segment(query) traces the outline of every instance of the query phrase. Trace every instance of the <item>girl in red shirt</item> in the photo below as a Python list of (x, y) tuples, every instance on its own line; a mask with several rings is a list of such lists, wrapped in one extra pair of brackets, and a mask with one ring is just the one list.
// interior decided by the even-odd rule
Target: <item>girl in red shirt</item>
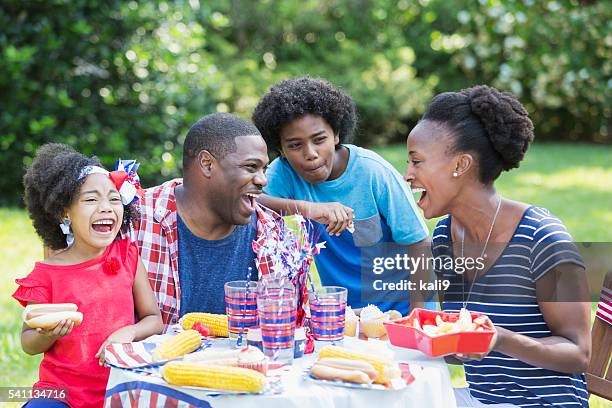
[(83, 316), (82, 324), (76, 326), (68, 319), (49, 330), (33, 329), (24, 324), (21, 339), (23, 350), (30, 355), (44, 353), (39, 372), (39, 380), (34, 385), (35, 390), (54, 390), (46, 393), (56, 400), (29, 400), (27, 407), (53, 406), (94, 407), (103, 405), (109, 369), (103, 366), (105, 346), (110, 343), (138, 341), (163, 330), (160, 313), (135, 244), (119, 236), (120, 229), (127, 229), (137, 212), (133, 204), (136, 199), (137, 176), (134, 170), (109, 172), (101, 168), (98, 159), (84, 156), (68, 146), (59, 144), (48, 144), (41, 147), (24, 178), (26, 205), (36, 231), (46, 246), (56, 251), (42, 262), (37, 262), (29, 276), (15, 280), (19, 286), (13, 296), (23, 305), (35, 303), (75, 303)]

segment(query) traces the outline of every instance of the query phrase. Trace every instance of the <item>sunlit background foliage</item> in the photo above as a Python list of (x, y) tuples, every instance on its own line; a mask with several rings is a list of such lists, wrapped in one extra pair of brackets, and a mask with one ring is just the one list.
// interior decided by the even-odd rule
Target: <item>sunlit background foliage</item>
[(148, 186), (179, 174), (182, 141), (189, 126), (202, 115), (216, 111), (226, 111), (249, 117), (259, 97), (277, 80), (304, 74), (324, 77), (345, 88), (356, 100), (361, 118), (357, 142), (363, 145), (378, 146), (402, 140), (435, 94), (484, 82), (515, 93), (525, 103), (536, 125), (537, 140), (610, 142), (612, 47), (612, 1), (466, 0), (338, 0), (322, 1), (306, 0), (260, 1), (238, 0), (117, 1), (57, 0), (28, 2), (5, 0), (0, 6), (0, 164), (4, 174), (0, 179), (1, 203), (20, 203), (22, 168), (29, 163), (38, 146), (49, 141), (67, 142), (88, 154), (97, 154), (108, 167), (119, 157), (135, 157), (144, 163), (140, 173)]

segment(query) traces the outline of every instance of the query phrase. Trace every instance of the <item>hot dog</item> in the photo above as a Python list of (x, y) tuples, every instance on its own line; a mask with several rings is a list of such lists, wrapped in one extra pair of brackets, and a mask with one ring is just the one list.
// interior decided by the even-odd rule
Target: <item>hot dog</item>
[(23, 319), (26, 325), (32, 328), (41, 328), (45, 330), (50, 330), (57, 326), (62, 320), (72, 320), (76, 326), (82, 322), (83, 317), (82, 313), (77, 311), (77, 307), (75, 304), (67, 303), (65, 304), (36, 304), (28, 305), (23, 313)]
[(72, 320), (76, 326), (82, 322), (83, 316), (81, 312), (76, 312), (70, 311), (68, 312), (59, 312), (51, 313), (36, 317), (25, 321), (25, 324), (32, 328), (41, 328), (45, 330), (50, 330), (54, 328), (63, 320)]
[(77, 311), (78, 309), (77, 305), (70, 303), (60, 303), (56, 304), (33, 304), (27, 305), (25, 309), (23, 314), (24, 320), (27, 320), (50, 313), (58, 312), (71, 311)]
[(311, 368), (311, 374), (316, 378), (326, 380), (338, 380), (360, 384), (370, 384), (373, 382), (368, 375), (361, 371), (357, 370), (350, 370), (335, 368), (317, 363)]
[(353, 370), (360, 371), (364, 373), (373, 381), (377, 378), (378, 374), (376, 370), (373, 365), (365, 361), (354, 360), (342, 358), (320, 358), (316, 364), (330, 367), (338, 369), (349, 370)]

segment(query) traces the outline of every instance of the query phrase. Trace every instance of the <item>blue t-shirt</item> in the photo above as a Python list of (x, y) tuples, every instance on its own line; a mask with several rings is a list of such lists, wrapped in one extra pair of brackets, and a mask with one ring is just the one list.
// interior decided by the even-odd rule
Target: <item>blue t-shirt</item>
[(237, 225), (232, 233), (227, 237), (220, 240), (206, 240), (198, 237), (191, 232), (177, 213), (178, 231), (178, 264), (181, 293), (181, 316), (190, 312), (204, 312), (222, 314), (226, 313), (225, 305), (224, 284), (229, 281), (240, 280), (246, 280), (250, 270), (252, 280), (257, 280), (257, 270), (255, 266), (255, 255), (252, 249), (252, 241), (256, 238), (257, 220), (256, 214), (252, 215), (251, 222), (245, 225)]
[[(347, 287), (348, 291), (348, 303), (355, 308), (362, 307), (370, 303), (376, 304), (383, 310), (394, 309), (406, 314), (409, 306), (409, 292), (405, 291), (400, 297), (405, 301), (375, 301), (387, 298), (378, 296), (369, 289), (369, 283), (365, 283), (362, 297), (362, 260), (383, 253), (380, 243), (394, 243), (408, 245), (424, 240), (428, 235), (427, 228), (420, 216), (408, 185), (391, 165), (376, 153), (353, 145), (342, 145), (349, 149), (349, 160), (344, 173), (336, 179), (318, 184), (312, 184), (301, 178), (284, 158), (277, 158), (270, 165), (267, 172), (268, 184), (264, 189), (266, 194), (282, 198), (315, 202), (339, 202), (355, 210), (355, 230), (353, 234), (346, 230), (339, 236), (330, 236), (323, 225), (315, 223), (316, 234), (320, 233), (319, 242), (326, 241), (326, 248), (314, 259), (323, 285)], [(364, 261), (363, 273), (367, 274), (373, 268)]]
[[(451, 269), (439, 272), (451, 283), (445, 294), (442, 310), (457, 313), (462, 306), (462, 302), (468, 300), (466, 307), (470, 311), (486, 314), (496, 326), (533, 338), (551, 337), (551, 332), (540, 309), (536, 295), (536, 281), (556, 266), (563, 263), (572, 263), (583, 267), (583, 262), (569, 234), (559, 219), (550, 214), (546, 209), (531, 207), (525, 211), (510, 241), (491, 268), (478, 276), (473, 285)], [(519, 406), (588, 407), (588, 397), (584, 374), (567, 374), (534, 366), (504, 354), (493, 351), (480, 361), (464, 362), (466, 378), (471, 395), (485, 404), (497, 404), (508, 403)], [(432, 252), (434, 256), (453, 258), (452, 244), (450, 236), (452, 217), (447, 217), (439, 221), (434, 231)]]

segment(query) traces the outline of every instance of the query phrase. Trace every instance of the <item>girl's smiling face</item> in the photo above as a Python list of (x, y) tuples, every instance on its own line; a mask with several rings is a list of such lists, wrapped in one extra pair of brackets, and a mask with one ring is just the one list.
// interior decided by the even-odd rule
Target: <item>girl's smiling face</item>
[(94, 250), (104, 249), (113, 242), (122, 225), (124, 209), (120, 195), (115, 186), (108, 176), (103, 174), (90, 174), (84, 181), (77, 196), (66, 212), (75, 238), (74, 247), (88, 247)]
[(423, 211), (425, 218), (429, 219), (448, 214), (450, 210), (451, 204), (461, 188), (461, 184), (457, 178), (452, 175), (457, 168), (457, 156), (451, 153), (453, 139), (450, 131), (442, 124), (425, 120), (418, 123), (416, 127), (411, 131), (407, 139), (408, 155), (408, 164), (404, 176), (405, 180), (411, 184), (412, 191), (422, 193), (417, 204)]

